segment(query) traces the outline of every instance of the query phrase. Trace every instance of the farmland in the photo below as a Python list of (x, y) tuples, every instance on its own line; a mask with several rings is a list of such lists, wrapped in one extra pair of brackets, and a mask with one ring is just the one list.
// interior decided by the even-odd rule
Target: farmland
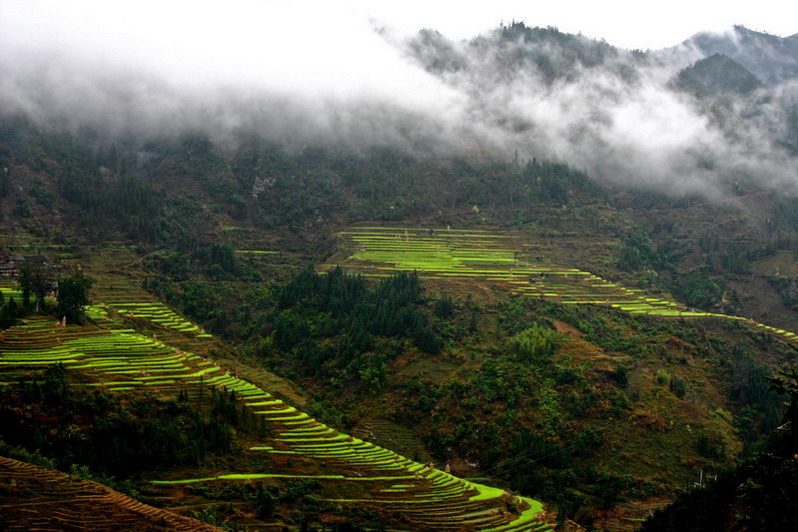
[[(92, 324), (59, 326), (52, 318), (32, 317), (2, 333), (0, 341), (0, 382), (10, 388), (22, 379), (39, 379), (52, 364), (61, 363), (71, 375), (79, 375), (72, 387), (107, 392), (124, 399), (153, 395), (164, 398), (182, 397), (207, 409), (212, 397), (230, 397), (240, 415), (253, 420), (254, 431), (240, 433), (228, 458), (195, 467), (175, 467), (167, 472), (152, 471), (144, 474), (147, 495), (167, 508), (190, 514), (200, 508), (213, 508), (214, 498), (205, 494), (236, 493), (234, 519), (251, 526), (295, 522), (283, 509), (265, 522), (254, 513), (247, 499), (261, 483), (276, 493), (290, 493), (298, 485), (309, 486), (320, 508), (315, 515), (327, 519), (356, 507), (367, 512), (366, 522), (386, 522), (397, 528), (546, 529), (542, 506), (534, 500), (460, 478), (429, 464), (431, 457), (418, 432), (395, 423), (389, 434), (376, 434), (382, 447), (371, 442), (372, 430), (358, 426), (344, 432), (328, 420), (326, 425), (303, 411), (304, 399), (272, 377), (260, 378), (269, 373), (231, 355), (205, 330), (142, 288), (142, 272), (122, 273), (115, 261), (132, 259), (121, 252), (107, 263), (99, 254), (90, 267), (99, 274), (95, 302), (86, 310)], [(339, 264), (348, 272), (387, 281), (401, 272), (415, 271), (428, 287), (441, 292), (487, 294), (486, 302), (509, 296), (536, 303), (551, 302), (565, 316), (568, 309), (588, 311), (591, 307), (649, 320), (739, 323), (794, 343), (794, 333), (723, 314), (699, 311), (683, 306), (661, 291), (650, 293), (614, 282), (555, 258), (527, 235), (493, 228), (465, 229), (366, 226), (350, 228), (339, 233), (340, 258), (319, 268), (327, 271)], [(563, 346), (555, 358), (592, 379), (601, 372), (615, 372), (622, 362), (634, 368), (638, 384), (655, 361), (630, 363), (626, 355), (611, 352), (612, 358), (591, 344), (575, 338)], [(425, 424), (415, 428), (441, 439), (450, 421), (409, 404), (401, 406)], [(399, 373), (399, 383), (417, 367), (447, 374), (448, 357), (414, 361), (414, 351), (401, 355), (412, 365)], [(535, 410), (519, 411), (527, 423), (541, 423), (543, 427), (567, 426), (561, 413)], [(405, 457), (390, 449), (395, 431), (406, 430)], [(535, 405), (533, 396), (554, 393), (545, 379), (523, 404)], [(277, 255), (251, 249), (236, 253), (266, 261)], [(0, 282), (5, 297), (21, 297), (14, 282)], [(655, 434), (658, 447), (667, 448), (680, 432), (668, 436)], [(604, 462), (622, 470), (613, 454), (602, 448)], [(671, 408), (654, 402), (646, 407), (656, 415)], [(616, 390), (602, 382), (600, 386), (607, 398), (617, 397)], [(471, 383), (467, 368), (448, 372)], [(468, 354), (473, 369), (484, 348)], [(371, 420), (379, 426), (389, 426), (376, 410)], [(676, 383), (683, 370), (669, 368)], [(473, 386), (481, 387), (480, 378), (474, 377)], [(652, 473), (641, 468), (641, 479)], [(594, 423), (602, 431), (605, 422)], [(629, 448), (617, 456), (629, 456)]]
[(5, 524), (11, 528), (33, 530), (37, 529), (74, 530), (103, 529), (111, 522), (120, 527), (138, 527), (147, 526), (149, 530), (211, 531), (218, 529), (202, 522), (143, 504), (97, 483), (84, 480), (8, 458), (0, 457), (0, 475), (11, 487), (6, 494), (10, 496), (35, 493), (34, 497), (26, 498), (25, 504), (1, 504)]
[[(412, 524), (411, 528), (425, 527), (506, 530), (540, 530), (548, 527), (536, 517), (543, 510), (538, 502), (455, 477), (428, 464), (420, 464), (384, 448), (346, 434), (321, 423), (262, 388), (236, 375), (236, 371), (204, 355), (198, 355), (170, 345), (164, 337), (146, 336), (125, 324), (131, 321), (148, 320), (167, 331), (171, 338), (181, 335), (194, 342), (204, 341), (198, 328), (159, 304), (116, 300), (107, 304), (99, 303), (88, 310), (95, 324), (82, 326), (69, 324), (65, 327), (47, 318), (32, 318), (6, 330), (0, 335), (0, 382), (7, 387), (21, 379), (35, 378), (54, 364), (61, 364), (70, 373), (84, 375), (76, 386), (119, 394), (154, 394), (163, 398), (183, 395), (196, 402), (213, 393), (228, 393), (240, 410), (258, 421), (260, 438), (241, 444), (244, 457), (235, 463), (248, 464), (244, 470), (209, 471), (197, 478), (171, 473), (166, 477), (150, 476), (150, 489), (160, 490), (163, 498), (179, 498), (182, 485), (267, 482), (273, 486), (306, 479), (319, 483), (316, 496), (326, 504), (376, 508), (385, 519)], [(517, 513), (505, 510), (511, 502)], [(264, 459), (270, 466), (258, 470)]]
[(381, 277), (400, 271), (416, 271), (422, 279), (441, 282), (452, 281), (473, 282), (527, 296), (568, 305), (594, 305), (607, 306), (634, 315), (645, 315), (667, 318), (716, 318), (746, 321), (758, 329), (781, 337), (793, 343), (798, 342), (795, 333), (739, 317), (688, 308), (665, 295), (651, 295), (641, 289), (625, 287), (587, 271), (561, 264), (551, 263), (535, 253), (535, 246), (521, 235), (499, 230), (366, 226), (352, 228), (340, 233), (351, 253), (343, 263), (350, 271), (368, 276)]

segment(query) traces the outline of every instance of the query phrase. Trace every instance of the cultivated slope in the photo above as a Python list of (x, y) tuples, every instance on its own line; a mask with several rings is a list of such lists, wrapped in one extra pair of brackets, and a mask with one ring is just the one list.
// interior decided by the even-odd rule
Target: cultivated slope
[(375, 508), (398, 528), (415, 529), (460, 529), (527, 530), (548, 528), (536, 516), (542, 512), (541, 504), (533, 500), (513, 497), (502, 490), (472, 483), (328, 427), (209, 359), (172, 346), (161, 339), (144, 336), (123, 324), (124, 319), (148, 320), (167, 328), (171, 335), (182, 335), (197, 342), (200, 332), (153, 301), (148, 304), (140, 299), (133, 302), (116, 301), (111, 305), (95, 305), (90, 312), (97, 325), (63, 327), (49, 319), (32, 319), (0, 333), (0, 379), (7, 384), (58, 362), (68, 369), (82, 372), (90, 379), (86, 386), (101, 387), (113, 392), (128, 393), (151, 392), (172, 398), (183, 391), (195, 400), (208, 393), (208, 387), (233, 392), (239, 405), (262, 420), (264, 437), (243, 449), (249, 455), (264, 455), (268, 467), (241, 471), (215, 471), (198, 478), (152, 478), (153, 484), (167, 492), (184, 483), (251, 482), (287, 483), (291, 481), (312, 479), (320, 483), (319, 498), (326, 502)]
[(144, 504), (100, 484), (4, 457), (0, 457), (0, 481), (2, 485), (2, 498), (0, 502), (0, 513), (3, 530), (62, 530), (85, 531), (112, 530), (183, 531), (215, 531), (219, 529), (196, 520)]
[(350, 248), (355, 252), (343, 263), (349, 270), (369, 276), (381, 276), (400, 271), (415, 270), (424, 279), (465, 280), (471, 282), (481, 282), (505, 288), (513, 292), (565, 304), (583, 305), (587, 304), (606, 305), (629, 313), (674, 318), (702, 318), (710, 317), (745, 321), (756, 328), (775, 335), (798, 346), (798, 337), (795, 333), (736, 316), (699, 311), (687, 308), (667, 297), (654, 297), (639, 289), (624, 287), (583, 270), (546, 261), (516, 235), (496, 230), (453, 230), (449, 228), (430, 229), (413, 227), (385, 227), (363, 226), (342, 232), (341, 236), (350, 241)]

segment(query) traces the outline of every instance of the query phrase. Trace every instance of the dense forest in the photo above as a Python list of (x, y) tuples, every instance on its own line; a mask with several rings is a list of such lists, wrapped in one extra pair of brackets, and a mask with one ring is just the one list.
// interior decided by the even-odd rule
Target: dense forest
[[(419, 219), (446, 210), (502, 207), (504, 223), (522, 222), (525, 205), (560, 205), (605, 199), (604, 191), (584, 174), (560, 162), (530, 160), (504, 163), (488, 159), (461, 157), (430, 159), (392, 148), (377, 148), (351, 153), (308, 147), (298, 153), (243, 133), (233, 153), (226, 153), (200, 133), (140, 142), (104, 144), (93, 132), (44, 134), (23, 117), (5, 115), (0, 126), (0, 164), (4, 169), (1, 187), (5, 219), (32, 220), (52, 213), (54, 208), (63, 208), (79, 225), (97, 227), (91, 238), (107, 238), (113, 229), (134, 240), (188, 251), (202, 244), (210, 230), (207, 198), (213, 198), (214, 208), (234, 220), (246, 220), (263, 229), (318, 230), (329, 225), (372, 219), (390, 220)], [(28, 177), (33, 172), (55, 176), (54, 183)]]

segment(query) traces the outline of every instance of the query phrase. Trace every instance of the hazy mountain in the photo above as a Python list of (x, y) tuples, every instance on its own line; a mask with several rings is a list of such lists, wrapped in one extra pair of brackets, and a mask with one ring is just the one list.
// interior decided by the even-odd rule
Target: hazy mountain
[(746, 95), (759, 88), (762, 84), (758, 78), (738, 63), (724, 55), (716, 53), (680, 71), (674, 80), (674, 86), (682, 90), (701, 96), (714, 96), (727, 94)]
[(728, 56), (768, 84), (776, 84), (798, 78), (798, 34), (784, 38), (751, 30), (739, 25), (727, 32), (719, 33), (702, 32), (691, 37), (678, 47), (694, 48), (706, 56), (718, 53)]
[[(798, 185), (796, 83), (770, 83), (737, 58), (778, 55), (785, 66), (797, 37), (756, 40), (729, 52), (705, 50), (695, 43), (649, 54), (616, 48), (603, 41), (515, 22), (459, 42), (429, 29), (402, 43), (369, 28), (366, 42), (380, 50), (372, 63), (354, 53), (355, 66), (325, 55), (330, 82), (262, 72), (247, 63), (214, 71), (222, 80), (257, 71), (248, 81), (217, 85), (203, 68), (202, 90), (169, 71), (169, 62), (105, 71), (88, 51), (62, 57), (30, 51), (0, 60), (0, 241), (11, 256), (40, 251), (86, 267), (103, 298), (165, 301), (247, 358), (235, 361), (232, 349), (129, 313), (113, 311), (114, 327), (134, 327), (165, 346), (171, 333), (200, 366), (229, 357), (229, 373), (279, 384), (328, 423), (398, 447), (402, 454), (507, 481), (501, 486), (537, 497), (595, 529), (622, 530), (601, 513), (628, 504), (616, 517), (630, 527), (700, 473), (729, 465), (779, 423), (781, 403), (766, 378), (783, 363), (794, 363), (798, 326)], [(326, 456), (316, 471), (297, 453), (272, 446), (250, 447), (256, 435), (242, 428), (233, 460), (215, 454), (206, 471), (185, 472), (203, 482), (229, 468), (269, 470), (265, 488), (175, 488), (176, 504), (190, 509), (186, 495), (206, 497), (201, 504), (250, 509), (291, 526), (340, 510), (340, 496), (364, 500), (345, 484), (315, 493), (314, 483), (293, 484), (296, 474), (328, 481), (337, 466)], [(367, 488), (380, 514), (407, 489), (416, 509), (417, 485)], [(206, 414), (247, 419), (223, 393), (210, 405), (195, 395)], [(400, 276), (377, 284), (386, 271), (410, 268), (446, 273), (435, 279)], [(41, 433), (74, 440), (65, 415)], [(23, 311), (6, 295), (0, 319), (12, 323)], [(467, 517), (493, 519), (494, 509), (469, 508)], [(653, 301), (665, 306), (665, 313), (641, 314)], [(267, 463), (246, 451), (276, 450)], [(296, 386), (265, 374), (265, 368), (296, 381)], [(17, 421), (0, 425), (21, 440)], [(376, 528), (378, 515), (365, 513), (365, 528)], [(27, 345), (40, 346), (36, 323)], [(10, 280), (2, 294), (22, 294)], [(222, 57), (224, 63), (247, 52), (244, 48)], [(526, 282), (533, 297), (513, 293)], [(624, 308), (614, 299), (622, 295), (635, 300)], [(374, 286), (367, 285), (363, 272), (376, 272)], [(315, 273), (310, 263), (323, 264), (330, 274)], [(20, 444), (41, 448), (35, 436)], [(520, 509), (502, 494), (512, 515)], [(366, 80), (343, 79), (367, 71)]]
[[(405, 54), (458, 95), (470, 128), (481, 141), (510, 157), (515, 150), (522, 157), (556, 157), (566, 159), (598, 179), (628, 186), (665, 190), (670, 194), (696, 193), (711, 197), (727, 197), (729, 177), (784, 191), (793, 189), (796, 162), (784, 148), (795, 145), (790, 119), (795, 90), (792, 84), (766, 85), (759, 73), (779, 66), (784, 77), (790, 64), (798, 65), (785, 40), (755, 33), (741, 28), (734, 29), (738, 38), (706, 35), (692, 45), (686, 43), (660, 52), (639, 52), (616, 48), (602, 40), (564, 33), (554, 28), (530, 27), (515, 21), (468, 40), (454, 41), (434, 31), (424, 30), (404, 45)], [(736, 42), (737, 48), (711, 51), (708, 42)], [(763, 58), (753, 67), (747, 66), (758, 57)], [(711, 101), (726, 109), (721, 114)]]

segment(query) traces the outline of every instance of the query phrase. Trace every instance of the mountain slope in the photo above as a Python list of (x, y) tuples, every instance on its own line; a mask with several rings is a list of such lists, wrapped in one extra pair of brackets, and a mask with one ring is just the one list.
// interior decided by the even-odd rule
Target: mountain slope
[[(500, 489), (471, 483), (326, 426), (236, 374), (234, 363), (226, 369), (212, 360), (170, 345), (169, 339), (202, 342), (195, 330), (189, 330), (175, 315), (165, 317), (163, 308), (140, 300), (118, 300), (96, 306), (90, 311), (97, 325), (69, 325), (65, 328), (49, 320), (29, 319), (0, 333), (0, 373), (5, 384), (2, 414), (8, 422), (5, 429), (22, 424), (27, 431), (4, 431), (4, 437), (15, 444), (31, 446), (44, 439), (44, 449), (56, 450), (65, 445), (68, 453), (85, 456), (95, 438), (106, 438), (107, 447), (93, 455), (127, 470), (138, 460), (146, 467), (148, 453), (134, 454), (138, 445), (123, 439), (132, 431), (131, 423), (145, 427), (152, 445), (175, 463), (160, 463), (160, 471), (146, 474), (148, 492), (176, 507), (212, 507), (212, 502), (196, 500), (188, 506), (184, 500), (183, 485), (190, 485), (199, 496), (214, 491), (216, 484), (233, 484), (227, 500), (237, 500), (237, 506), (252, 504), (250, 495), (260, 481), (275, 491), (290, 491), (296, 483), (306, 483), (307, 493), (285, 497), (286, 504), (301, 502), (301, 520), (345, 519), (356, 515), (356, 507), (368, 512), (367, 521), (380, 523), (400, 523), (411, 528), (513, 529), (547, 528), (538, 517), (543, 507), (531, 499), (514, 497)], [(194, 433), (189, 455), (175, 454), (174, 426), (164, 427), (165, 434), (153, 429), (162, 425), (135, 421), (130, 412), (142, 417), (144, 412), (133, 407), (103, 416), (103, 407), (91, 414), (93, 421), (85, 425), (89, 413), (75, 405), (97, 405), (97, 395), (90, 401), (71, 396), (71, 388), (102, 390), (136, 405), (150, 394), (163, 398), (178, 397), (184, 408), (193, 405), (201, 411), (182, 429)], [(128, 324), (148, 322), (166, 331), (157, 340), (133, 331)], [(195, 461), (195, 468), (185, 468), (197, 452), (213, 445), (220, 460), (206, 463), (204, 458)], [(246, 506), (233, 516), (236, 520), (263, 526), (262, 517)], [(298, 518), (284, 509), (273, 517), (294, 523)], [(202, 408), (213, 407), (210, 424), (201, 423)], [(186, 423), (185, 413), (170, 423)], [(312, 492), (314, 505), (306, 507), (311, 501), (303, 498)], [(78, 382), (64, 380), (64, 370)], [(18, 388), (11, 381), (31, 382)], [(42, 389), (37, 382), (45, 370)], [(64, 443), (78, 433), (77, 441)], [(114, 401), (104, 400), (106, 410)]]
[(55, 530), (96, 531), (104, 530), (212, 532), (220, 529), (178, 514), (143, 504), (103, 485), (8, 458), (0, 457), (0, 481), (2, 485), (2, 496), (0, 500), (0, 525), (5, 530)]
[(644, 523), (642, 530), (646, 532), (701, 531), (786, 530), (793, 528), (795, 523), (794, 503), (798, 496), (798, 453), (798, 436), (795, 423), (796, 389), (793, 375), (792, 405), (787, 415), (793, 418), (768, 437), (767, 447), (738, 466), (712, 478), (708, 477), (702, 482), (677, 498), (673, 504), (656, 512)]
[(761, 86), (761, 82), (751, 73), (738, 63), (726, 56), (716, 53), (695, 63), (679, 72), (674, 81), (675, 85), (681, 89), (704, 97), (716, 97), (724, 95), (747, 95)]
[(731, 31), (723, 33), (699, 33), (686, 40), (681, 46), (689, 48), (694, 47), (707, 57), (717, 53), (728, 56), (767, 83), (772, 85), (798, 78), (798, 39), (793, 36), (785, 38), (751, 30), (737, 24)]

